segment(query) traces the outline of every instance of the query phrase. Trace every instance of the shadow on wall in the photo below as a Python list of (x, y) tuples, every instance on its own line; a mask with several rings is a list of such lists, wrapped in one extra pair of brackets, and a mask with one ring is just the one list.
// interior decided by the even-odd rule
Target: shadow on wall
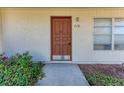
[(39, 53), (35, 51), (32, 51), (30, 52), (32, 56), (34, 61), (46, 61), (47, 60), (46, 56), (45, 56), (41, 53)]
[(29, 51), (30, 55), (31, 54), (34, 61), (46, 61), (47, 59), (48, 58), (41, 53), (34, 51), (27, 50), (19, 51), (15, 51), (9, 50), (4, 52), (3, 50), (3, 53), (7, 54), (5, 55), (9, 57), (10, 57), (16, 54), (17, 53), (23, 53), (27, 51)]

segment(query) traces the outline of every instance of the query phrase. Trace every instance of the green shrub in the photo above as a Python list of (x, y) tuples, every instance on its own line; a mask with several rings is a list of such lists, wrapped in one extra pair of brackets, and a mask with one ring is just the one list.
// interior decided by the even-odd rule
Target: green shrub
[(90, 85), (101, 86), (124, 86), (124, 79), (120, 79), (116, 77), (112, 76), (109, 76), (102, 73), (93, 73), (95, 74), (91, 73), (93, 74), (89, 73), (85, 73), (86, 78), (88, 81)]
[(9, 59), (7, 58), (3, 60), (1, 57), (0, 62), (0, 85), (13, 85), (17, 86), (32, 85), (40, 78), (42, 78), (44, 74), (42, 71), (42, 67), (43, 65), (39, 63), (33, 63), (32, 58), (32, 56), (30, 56), (29, 52), (26, 52), (22, 54), (16, 54), (16, 55), (9, 58)]

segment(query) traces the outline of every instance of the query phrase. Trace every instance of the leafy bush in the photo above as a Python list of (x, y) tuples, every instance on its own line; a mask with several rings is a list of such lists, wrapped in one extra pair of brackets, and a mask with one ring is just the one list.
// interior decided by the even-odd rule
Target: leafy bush
[(42, 67), (43, 65), (39, 63), (33, 63), (32, 58), (32, 56), (30, 56), (29, 52), (24, 52), (26, 53), (20, 54), (17, 53), (16, 55), (9, 58), (4, 55), (0, 55), (0, 85), (13, 85), (17, 86), (32, 85), (38, 80), (36, 79), (42, 78), (44, 74), (42, 71)]
[(93, 74), (89, 73), (85, 73), (86, 78), (88, 81), (90, 85), (101, 86), (123, 86), (124, 84), (124, 79), (120, 79), (116, 77), (112, 76), (109, 76), (102, 73), (93, 73), (95, 74), (91, 73)]

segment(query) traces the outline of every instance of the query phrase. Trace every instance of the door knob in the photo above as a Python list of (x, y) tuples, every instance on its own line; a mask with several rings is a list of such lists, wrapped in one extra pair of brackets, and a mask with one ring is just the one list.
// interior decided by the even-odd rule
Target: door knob
[(70, 45), (71, 45), (71, 42), (67, 43)]

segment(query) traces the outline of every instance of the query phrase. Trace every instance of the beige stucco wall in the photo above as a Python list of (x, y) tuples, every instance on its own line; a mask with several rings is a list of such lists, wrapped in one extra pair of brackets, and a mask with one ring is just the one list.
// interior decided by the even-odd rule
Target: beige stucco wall
[(3, 37), (2, 39), (3, 34), (2, 29), (2, 19), (1, 8), (0, 11), (0, 54), (3, 53), (2, 49), (3, 45), (2, 47), (3, 43), (2, 45), (3, 41)]
[[(106, 51), (94, 51), (93, 48), (93, 19), (96, 18), (105, 18), (120, 17), (124, 17), (124, 8), (2, 8), (2, 19), (3, 39), (3, 51), (5, 51), (8, 55), (12, 55), (17, 52), (19, 52), (30, 51), (33, 56), (35, 60), (43, 60), (49, 62), (50, 60), (50, 30), (51, 32), (50, 25), (50, 16), (72, 16), (72, 63), (85, 63), (83, 64), (92, 63), (100, 63), (104, 64), (113, 63), (120, 63), (124, 62), (124, 51), (116, 51), (112, 50)], [(76, 17), (79, 17), (79, 20), (80, 28), (74, 28), (74, 25), (77, 24), (75, 20)]]

